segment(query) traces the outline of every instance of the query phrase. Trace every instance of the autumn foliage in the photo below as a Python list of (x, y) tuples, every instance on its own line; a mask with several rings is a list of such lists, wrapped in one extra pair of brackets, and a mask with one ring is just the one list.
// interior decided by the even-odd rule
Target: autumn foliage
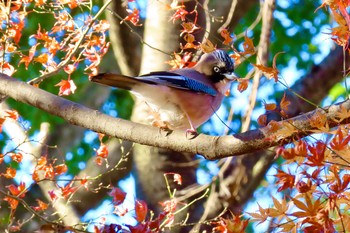
[[(279, 232), (347, 232), (350, 228), (350, 171), (349, 167), (350, 155), (350, 129), (347, 121), (350, 117), (350, 111), (344, 108), (332, 119), (328, 119), (325, 113), (327, 109), (317, 108), (317, 112), (308, 121), (313, 129), (308, 131), (296, 127), (289, 119), (289, 111), (293, 106), (284, 93), (280, 101), (275, 103), (262, 102), (266, 112), (257, 118), (258, 126), (267, 126), (269, 137), (265, 140), (281, 142), (281, 146), (274, 148), (276, 165), (275, 167), (274, 182), (278, 194), (267, 197), (269, 205), (258, 201), (256, 211), (249, 212), (225, 210), (225, 214), (197, 223), (188, 223), (186, 219), (182, 221), (176, 221), (176, 217), (184, 212), (195, 203), (206, 199), (214, 188), (202, 188), (202, 193), (186, 203), (178, 200), (177, 190), (187, 178), (170, 171), (164, 174), (164, 182), (167, 186), (169, 198), (160, 203), (161, 213), (154, 214), (145, 201), (135, 197), (131, 203), (123, 189), (113, 186), (90, 188), (91, 182), (99, 179), (103, 174), (95, 177), (85, 176), (73, 176), (63, 179), (69, 172), (68, 162), (58, 158), (51, 158), (43, 149), (38, 155), (21, 150), (21, 145), (3, 148), (0, 155), (1, 177), (7, 181), (5, 187), (0, 187), (1, 207), (9, 210), (7, 223), (7, 231), (18, 232), (32, 219), (37, 218), (41, 229), (76, 231), (92, 230), (96, 233), (113, 232), (160, 232), (173, 227), (189, 227), (197, 224), (209, 226), (213, 232), (226, 233), (243, 232), (255, 222), (255, 227), (267, 222)], [(81, 0), (68, 1), (64, 0), (16, 0), (18, 1), (0, 1), (0, 19), (2, 23), (0, 38), (0, 48), (3, 54), (0, 63), (0, 72), (16, 78), (19, 69), (25, 69), (29, 75), (32, 68), (40, 66), (38, 75), (26, 77), (29, 84), (41, 88), (43, 82), (58, 74), (64, 78), (52, 85), (55, 93), (60, 96), (71, 96), (80, 89), (76, 83), (83, 82), (77, 76), (91, 76), (98, 74), (99, 66), (110, 45), (107, 39), (109, 24), (101, 15), (106, 9), (110, 1), (96, 10), (89, 1)], [(263, 74), (267, 82), (282, 84), (288, 92), (289, 86), (285, 86), (278, 67), (278, 59), (284, 55), (283, 51), (271, 55), (271, 65), (263, 65), (255, 60), (258, 48), (247, 32), (243, 32), (241, 47), (235, 48), (236, 36), (226, 28), (221, 29), (215, 36), (220, 38), (221, 44), (216, 44), (208, 38), (201, 40), (198, 36), (198, 31), (205, 30), (197, 23), (199, 3), (193, 11), (186, 9), (185, 1), (172, 0), (171, 4), (165, 4), (164, 10), (171, 12), (169, 23), (181, 25), (178, 33), (182, 40), (178, 51), (174, 51), (167, 63), (170, 69), (191, 67), (196, 64), (195, 55), (197, 51), (207, 53), (222, 47), (228, 49), (237, 66), (248, 62), (253, 72)], [(98, 192), (102, 189), (108, 189), (108, 198), (113, 206), (112, 215), (122, 219), (126, 216), (132, 216), (133, 224), (127, 222), (107, 223), (104, 217), (97, 218), (92, 222), (83, 222), (79, 225), (70, 226), (63, 224), (59, 217), (52, 217), (56, 206), (63, 203), (67, 205), (74, 199), (74, 195), (82, 189), (88, 192)], [(344, 53), (349, 53), (350, 17), (347, 10), (350, 6), (349, 0), (324, 1), (315, 11), (327, 10), (337, 24), (328, 31), (331, 40), (344, 49)], [(98, 147), (94, 148), (95, 154), (94, 165), (111, 169), (106, 173), (116, 171), (118, 167), (110, 168), (108, 161), (110, 155), (106, 142), (108, 136), (98, 135)], [(140, 16), (140, 9), (125, 7), (126, 17), (120, 19), (120, 24), (127, 24), (130, 28), (143, 26)], [(35, 198), (35, 206), (30, 206), (28, 195), (30, 191), (46, 182), (52, 184), (51, 188), (46, 194), (46, 199)], [(16, 110), (4, 110), (0, 115), (0, 134), (4, 125), (9, 122), (20, 124), (21, 118)], [(35, 31), (25, 32), (28, 21), (41, 15), (50, 17), (52, 24), (44, 27), (39, 22), (35, 27)], [(31, 163), (30, 182), (19, 181), (18, 177), (24, 158)], [(237, 80), (237, 90), (242, 93), (250, 87), (253, 74)], [(28, 219), (18, 219), (16, 213), (24, 210), (33, 216)], [(301, 132), (308, 137), (296, 137), (287, 142), (280, 140)], [(272, 112), (284, 121), (269, 120), (267, 115)], [(346, 68), (343, 72), (344, 76), (350, 71)], [(30, 141), (27, 137), (20, 145)], [(219, 174), (212, 182), (219, 180)], [(45, 144), (44, 140), (38, 143)]]

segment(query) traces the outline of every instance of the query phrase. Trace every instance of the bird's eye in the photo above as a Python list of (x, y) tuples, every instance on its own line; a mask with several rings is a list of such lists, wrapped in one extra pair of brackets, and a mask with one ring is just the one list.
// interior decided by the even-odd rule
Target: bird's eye
[(216, 73), (220, 73), (221, 70), (220, 69), (218, 66), (214, 66), (213, 69), (214, 72)]

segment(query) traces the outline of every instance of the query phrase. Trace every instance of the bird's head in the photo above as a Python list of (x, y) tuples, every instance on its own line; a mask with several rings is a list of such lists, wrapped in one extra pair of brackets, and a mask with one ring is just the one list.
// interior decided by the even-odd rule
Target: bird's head
[(196, 65), (197, 70), (198, 70), (207, 76), (210, 77), (211, 81), (215, 83), (222, 81), (226, 82), (228, 81), (232, 81), (240, 77), (234, 73), (234, 62), (233, 60), (225, 51), (221, 50), (216, 50), (212, 52), (204, 54)]

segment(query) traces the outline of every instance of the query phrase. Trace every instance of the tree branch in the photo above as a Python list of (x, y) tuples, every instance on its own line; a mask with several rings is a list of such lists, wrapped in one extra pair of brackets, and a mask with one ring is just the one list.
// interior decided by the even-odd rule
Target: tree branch
[[(302, 137), (312, 133), (315, 128), (310, 123), (310, 119), (321, 111), (319, 109), (278, 123), (278, 129), (274, 130), (269, 125), (259, 129), (237, 134), (226, 136), (212, 136), (201, 134), (192, 139), (188, 139), (183, 131), (176, 130), (168, 134), (155, 127), (144, 125), (113, 117), (103, 114), (97, 110), (93, 110), (81, 105), (57, 96), (10, 77), (4, 74), (0, 74), (0, 93), (7, 95), (16, 100), (36, 107), (49, 113), (60, 117), (73, 124), (114, 137), (142, 144), (169, 149), (176, 151), (187, 152), (203, 155), (207, 159), (213, 160), (231, 156), (235, 156), (260, 150), (287, 143), (297, 137)], [(326, 117), (328, 125), (333, 128), (341, 123), (336, 121), (338, 112), (342, 110), (350, 111), (350, 99), (339, 104), (331, 106), (322, 110)], [(288, 125), (292, 125), (296, 132), (286, 134), (283, 128)], [(350, 118), (348, 117), (341, 121), (346, 123)]]

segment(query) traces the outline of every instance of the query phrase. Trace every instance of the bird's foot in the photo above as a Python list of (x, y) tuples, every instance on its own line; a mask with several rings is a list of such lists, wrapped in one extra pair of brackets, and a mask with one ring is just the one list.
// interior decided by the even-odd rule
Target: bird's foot
[(158, 127), (161, 130), (165, 131), (167, 136), (172, 132), (172, 131), (169, 126), (169, 123), (165, 121), (157, 120), (153, 120), (152, 122), (152, 126)]
[(192, 128), (186, 130), (186, 138), (191, 139), (192, 139), (198, 136), (198, 133), (196, 129), (192, 127)]

